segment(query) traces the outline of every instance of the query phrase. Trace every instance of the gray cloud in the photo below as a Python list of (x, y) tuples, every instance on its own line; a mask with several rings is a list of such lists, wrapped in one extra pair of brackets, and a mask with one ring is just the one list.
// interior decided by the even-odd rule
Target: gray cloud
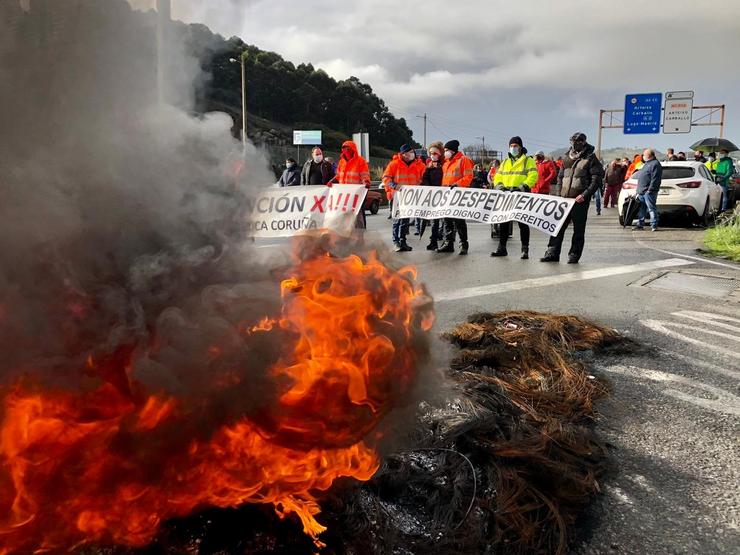
[[(729, 106), (726, 134), (740, 133), (740, 119), (732, 110), (740, 98), (735, 86), (736, 71), (729, 56), (740, 50), (740, 17), (735, 0), (719, 0), (703, 6), (689, 0), (647, 2), (634, 0), (620, 2), (565, 0), (522, 3), (497, 0), (470, 0), (459, 5), (435, 0), (419, 5), (402, 5), (390, 0), (350, 3), (333, 0), (269, 2), (265, 0), (222, 0), (205, 3), (197, 0), (173, 0), (174, 15), (187, 21), (202, 21), (224, 36), (240, 35), (245, 41), (279, 53), (295, 63), (310, 62), (340, 79), (355, 75), (370, 83), (399, 115), (406, 115), (415, 127), (417, 138), (421, 134), (414, 116), (422, 112), (478, 129), (460, 137), (468, 141), (494, 127), (543, 141), (563, 144), (573, 128), (595, 131), (598, 108), (621, 107), (625, 93), (694, 89), (697, 103), (724, 103)], [(691, 138), (719, 133), (717, 128), (701, 128), (689, 137), (640, 137), (628, 139), (615, 132), (606, 136), (607, 143), (648, 142), (655, 145), (691, 142)], [(473, 112), (472, 106), (491, 106), (485, 112)], [(524, 99), (535, 100), (536, 104), (524, 104)], [(727, 60), (720, 65), (718, 55)]]

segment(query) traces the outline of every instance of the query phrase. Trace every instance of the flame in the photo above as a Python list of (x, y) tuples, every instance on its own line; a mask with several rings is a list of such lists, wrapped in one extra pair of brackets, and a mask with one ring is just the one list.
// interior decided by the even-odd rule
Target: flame
[[(379, 457), (366, 438), (412, 387), (423, 351), (414, 344), (433, 326), (433, 312), (412, 268), (393, 271), (371, 254), (367, 258), (319, 256), (297, 263), (281, 283), (282, 313), (265, 317), (252, 326), (237, 326), (245, 342), (260, 334), (282, 333), (288, 340), (278, 361), (270, 369), (270, 378), (280, 386), (276, 399), (267, 408), (223, 426), (207, 437), (187, 437), (186, 449), (170, 452), (156, 448), (184, 429), (185, 418), (192, 417), (182, 399), (144, 391), (127, 376), (138, 351), (129, 345), (106, 357), (96, 353), (82, 357), (79, 372), (88, 375), (93, 371), (105, 381), (90, 392), (43, 388), (26, 378), (0, 392), (0, 553), (57, 551), (91, 543), (144, 546), (151, 542), (163, 521), (210, 507), (234, 507), (247, 503), (272, 504), (278, 516), (296, 515), (319, 547), (323, 527), (318, 521), (320, 492), (325, 491), (341, 476), (367, 481), (379, 467)], [(222, 357), (221, 347), (211, 346), (207, 356)]]

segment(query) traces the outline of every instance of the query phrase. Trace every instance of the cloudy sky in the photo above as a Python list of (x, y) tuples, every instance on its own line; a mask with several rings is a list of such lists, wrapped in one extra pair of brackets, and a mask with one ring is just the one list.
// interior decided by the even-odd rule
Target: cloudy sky
[[(403, 2), (387, 0), (360, 1), (316, 0), (172, 0), (174, 18), (189, 22), (202, 22), (226, 37), (237, 35), (260, 48), (275, 51), (294, 63), (309, 62), (339, 79), (354, 75), (369, 83), (397, 116), (405, 117), (421, 142), (423, 121), (415, 116), (428, 113), (428, 140), (458, 138), (466, 145), (484, 136), (491, 148), (503, 149), (511, 135), (521, 135), (530, 151), (564, 146), (573, 131), (583, 130), (595, 144), (599, 108), (623, 108), (625, 93), (695, 90), (695, 104), (727, 104), (725, 136), (740, 142), (740, 66), (736, 57), (740, 50), (740, 1), (736, 0), (541, 0), (517, 1), (487, 0)], [(719, 127), (698, 127), (689, 135), (623, 135), (620, 129), (604, 130), (604, 146), (674, 146), (681, 151), (700, 138), (719, 135)], [(141, 5), (153, 0), (130, 0)]]

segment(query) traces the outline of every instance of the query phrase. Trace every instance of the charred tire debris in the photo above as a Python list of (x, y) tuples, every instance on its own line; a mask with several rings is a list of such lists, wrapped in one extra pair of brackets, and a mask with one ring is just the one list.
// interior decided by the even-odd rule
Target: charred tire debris
[[(615, 331), (579, 317), (520, 311), (475, 314), (442, 337), (459, 349), (450, 364), (449, 377), (456, 385), (458, 396), (441, 407), (425, 406), (420, 412), (411, 449), (386, 457), (379, 472), (367, 483), (338, 482), (322, 503), (322, 521), (329, 527), (321, 538), (327, 545), (322, 554), (564, 554), (573, 541), (576, 522), (600, 488), (600, 481), (609, 470), (609, 449), (596, 430), (594, 402), (608, 394), (608, 383), (590, 374), (581, 354), (585, 351), (629, 353), (638, 346)], [(144, 550), (83, 550), (87, 553), (125, 554), (268, 554), (315, 554), (315, 546), (293, 519), (279, 520), (269, 507), (247, 506), (232, 510), (213, 510), (168, 524), (156, 542)]]

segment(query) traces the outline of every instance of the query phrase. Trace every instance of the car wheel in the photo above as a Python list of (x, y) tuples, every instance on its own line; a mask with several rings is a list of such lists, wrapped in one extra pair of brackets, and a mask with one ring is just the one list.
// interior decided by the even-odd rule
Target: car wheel
[(371, 204), (370, 209), (371, 214), (376, 215), (379, 211), (380, 204), (378, 200), (374, 200)]

